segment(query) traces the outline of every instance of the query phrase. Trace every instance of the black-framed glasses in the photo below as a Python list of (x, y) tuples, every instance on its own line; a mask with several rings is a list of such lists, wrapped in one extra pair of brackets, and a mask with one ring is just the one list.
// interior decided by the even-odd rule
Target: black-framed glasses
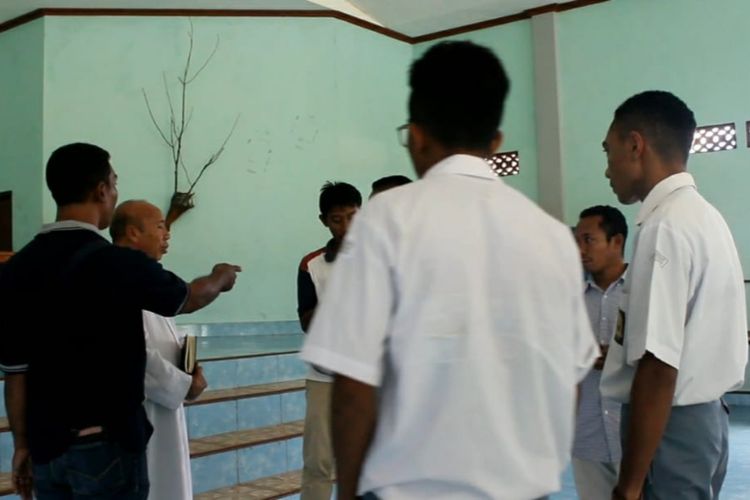
[(409, 124), (407, 123), (398, 127), (396, 130), (399, 142), (401, 146), (406, 147), (408, 146), (409, 128)]

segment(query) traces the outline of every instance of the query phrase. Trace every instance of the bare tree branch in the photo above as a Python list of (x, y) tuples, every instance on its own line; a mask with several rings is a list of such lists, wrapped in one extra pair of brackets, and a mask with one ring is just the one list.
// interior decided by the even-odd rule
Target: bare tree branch
[(226, 145), (232, 136), (237, 126), (240, 116), (237, 116), (231, 129), (218, 150), (211, 155), (202, 167), (197, 177), (193, 181), (183, 158), (185, 134), (193, 118), (193, 108), (187, 106), (187, 86), (195, 80), (208, 65), (218, 51), (220, 39), (218, 35), (213, 49), (198, 70), (191, 74), (191, 68), (195, 43), (193, 22), (190, 18), (190, 25), (187, 36), (189, 44), (184, 68), (177, 78), (180, 88), (180, 93), (177, 104), (173, 101), (165, 71), (162, 74), (162, 78), (169, 111), (169, 126), (168, 130), (160, 126), (155, 117), (145, 90), (142, 90), (149, 115), (160, 136), (170, 149), (171, 157), (174, 168), (174, 193), (178, 193), (179, 185), (179, 171), (182, 170), (187, 180), (189, 187), (187, 194), (192, 194), (198, 182), (208, 168), (217, 161), (224, 151)]
[(158, 123), (154, 115), (147, 96), (145, 89), (141, 88), (142, 92), (149, 115), (151, 120), (158, 132), (161, 137), (167, 145), (171, 148), (172, 144), (169, 139), (167, 139), (166, 135), (161, 128)]
[(237, 116), (231, 129), (223, 142), (217, 151), (213, 153), (202, 167), (198, 176), (193, 183), (192, 182), (188, 191), (188, 194), (192, 193), (195, 186), (208, 168), (209, 167), (216, 162), (224, 151), (226, 145), (232, 136), (240, 119), (240, 115)]
[(216, 53), (219, 47), (219, 42), (220, 40), (217, 34), (215, 45), (211, 53), (207, 58), (201, 67), (197, 70), (193, 76), (187, 79), (186, 83), (190, 83), (196, 79), (199, 75), (208, 65)]
[(192, 181), (189, 173), (188, 170), (185, 165), (182, 156), (180, 159), (180, 164), (182, 168), (187, 180), (190, 185), (192, 185)]

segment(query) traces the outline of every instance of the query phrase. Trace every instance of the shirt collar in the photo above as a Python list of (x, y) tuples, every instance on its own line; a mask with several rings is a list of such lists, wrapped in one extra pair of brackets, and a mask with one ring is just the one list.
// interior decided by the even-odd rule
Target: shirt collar
[(92, 231), (100, 235), (99, 229), (92, 224), (76, 220), (65, 220), (63, 221), (58, 221), (53, 223), (45, 224), (40, 231), (40, 234), (56, 231), (77, 230), (83, 229)]
[(476, 156), (463, 154), (455, 154), (444, 159), (432, 166), (423, 176), (423, 178), (438, 175), (462, 175), (497, 180), (501, 179), (491, 168), (487, 162), (481, 158)]
[(682, 172), (670, 176), (664, 179), (654, 186), (643, 201), (636, 219), (636, 224), (641, 225), (650, 214), (673, 192), (681, 188), (690, 186), (696, 189), (696, 185), (692, 175), (686, 172)]
[[(592, 277), (590, 273), (585, 273), (585, 290), (593, 288), (600, 290), (599, 286), (595, 282)], [(629, 266), (626, 262), (626, 266), (622, 274), (614, 282), (609, 285), (608, 289), (618, 284), (623, 284), (626, 278)]]

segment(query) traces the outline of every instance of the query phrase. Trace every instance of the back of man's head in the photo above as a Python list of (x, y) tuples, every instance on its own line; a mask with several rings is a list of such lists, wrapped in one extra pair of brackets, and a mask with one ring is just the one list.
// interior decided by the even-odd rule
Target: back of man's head
[(109, 229), (109, 233), (113, 243), (117, 244), (123, 241), (126, 236), (126, 230), (129, 225), (134, 225), (142, 230), (142, 221), (139, 215), (143, 213), (142, 207), (149, 207), (153, 205), (144, 200), (128, 200), (118, 205), (114, 213)]
[(631, 97), (621, 104), (615, 112), (613, 124), (621, 136), (632, 131), (639, 132), (663, 161), (686, 163), (691, 145), (693, 141), (696, 125), (694, 114), (683, 101), (671, 93), (664, 91), (646, 91)]
[(509, 88), (509, 80), (499, 59), (487, 48), (464, 41), (452, 41), (436, 44), (411, 66), (410, 77), (409, 121), (422, 126), (434, 139), (447, 148), (462, 148), (472, 150), (485, 149), (491, 143), (497, 132), (502, 119), (505, 101)]
[(109, 178), (111, 167), (109, 162), (110, 156), (107, 151), (95, 145), (83, 143), (74, 143), (60, 147), (51, 154), (46, 167), (46, 179), (47, 185), (57, 205), (62, 206), (86, 202), (92, 192), (100, 182), (109, 183)]
[(362, 203), (362, 197), (360, 193), (355, 187), (350, 184), (342, 182), (326, 182), (321, 189), (319, 200), (319, 204), (320, 214), (324, 217), (328, 215), (329, 211), (335, 207), (340, 207), (353, 206), (360, 207)]
[(373, 182), (371, 187), (373, 195), (389, 189), (408, 184), (412, 182), (408, 177), (401, 175), (393, 175), (389, 176), (383, 177)]

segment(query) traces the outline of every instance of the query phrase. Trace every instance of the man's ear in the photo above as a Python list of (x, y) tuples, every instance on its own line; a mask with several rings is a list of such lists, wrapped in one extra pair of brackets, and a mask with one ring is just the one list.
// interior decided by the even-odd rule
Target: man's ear
[(106, 182), (100, 181), (96, 186), (94, 190), (91, 195), (92, 201), (99, 203), (103, 202), (106, 198), (108, 186)]
[(620, 247), (623, 251), (624, 254), (624, 238), (622, 234), (615, 234), (612, 238), (612, 240), (615, 244), (616, 246)]
[(408, 148), (414, 152), (420, 153), (424, 151), (428, 148), (428, 133), (421, 125), (414, 123), (409, 123), (409, 137)]
[(125, 228), (125, 237), (127, 241), (137, 241), (139, 238), (141, 232), (138, 227), (134, 224), (127, 224)]
[(328, 225), (326, 221), (326, 217), (322, 214), (319, 214), (319, 219), (322, 224), (326, 227), (328, 227)]
[(503, 132), (499, 130), (495, 132), (495, 133), (490, 146), (491, 149), (490, 154), (495, 154), (501, 147), (503, 143), (504, 137)]
[(641, 158), (646, 147), (646, 142), (644, 136), (640, 132), (636, 131), (629, 131), (628, 138), (629, 142), (628, 146), (634, 159)]

